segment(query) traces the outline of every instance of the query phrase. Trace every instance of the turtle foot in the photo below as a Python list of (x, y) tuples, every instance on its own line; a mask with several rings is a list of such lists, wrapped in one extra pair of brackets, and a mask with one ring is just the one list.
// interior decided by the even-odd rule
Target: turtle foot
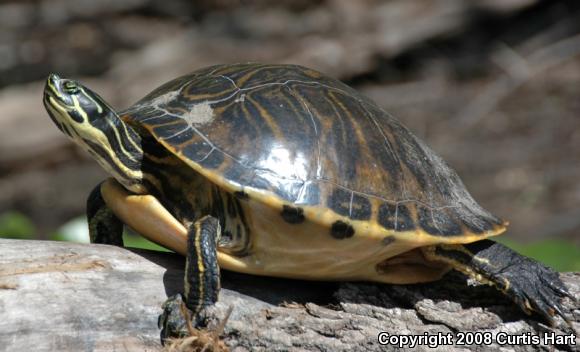
[(161, 329), (161, 343), (166, 346), (168, 351), (202, 351), (225, 352), (229, 350), (224, 341), (220, 340), (220, 335), (223, 331), (232, 309), (230, 308), (226, 314), (225, 318), (221, 320), (213, 330), (206, 327), (213, 321), (215, 316), (215, 306), (209, 306), (204, 308), (197, 314), (193, 314), (186, 306), (181, 295), (177, 294), (168, 299), (163, 305), (164, 312), (159, 316), (158, 324)]
[(161, 330), (161, 341), (163, 342), (170, 337), (179, 337), (186, 336), (188, 332), (188, 317), (186, 317), (188, 312), (184, 302), (180, 293), (175, 295), (170, 297), (162, 304), (163, 312), (158, 319), (158, 326)]
[(493, 285), (516, 303), (528, 316), (535, 312), (541, 316), (552, 326), (556, 325), (555, 317), (559, 316), (574, 330), (570, 320), (572, 314), (560, 301), (567, 296), (574, 301), (578, 300), (568, 290), (560, 278), (558, 273), (533, 259), (523, 256), (503, 245), (489, 240), (483, 240), (462, 245), (457, 244), (449, 245), (444, 244), (425, 248), (424, 253), (428, 259), (443, 261), (447, 263), (455, 269), (464, 273), (483, 283)]
[(161, 338), (162, 342), (169, 338), (182, 338), (187, 336), (191, 336), (198, 333), (209, 326), (212, 321), (217, 320), (215, 312), (214, 306), (208, 306), (202, 309), (196, 314), (189, 310), (186, 305), (181, 294), (177, 294), (167, 299), (162, 306), (164, 312), (159, 316), (158, 325), (161, 330)]
[(536, 312), (549, 322), (551, 326), (555, 325), (554, 317), (558, 314), (570, 327), (571, 325), (568, 317), (572, 315), (560, 302), (564, 297), (568, 297), (573, 300), (577, 299), (570, 293), (561, 280), (558, 273), (545, 266), (540, 263), (525, 257), (520, 257), (517, 262), (494, 275), (494, 280), (500, 289), (508, 296), (525, 312), (529, 314)]

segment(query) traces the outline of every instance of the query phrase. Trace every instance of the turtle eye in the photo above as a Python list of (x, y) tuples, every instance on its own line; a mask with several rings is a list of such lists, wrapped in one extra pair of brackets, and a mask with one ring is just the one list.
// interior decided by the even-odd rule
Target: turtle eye
[(63, 86), (65, 93), (73, 95), (73, 94), (77, 94), (79, 92), (79, 88), (75, 81), (67, 81), (65, 82), (64, 82)]

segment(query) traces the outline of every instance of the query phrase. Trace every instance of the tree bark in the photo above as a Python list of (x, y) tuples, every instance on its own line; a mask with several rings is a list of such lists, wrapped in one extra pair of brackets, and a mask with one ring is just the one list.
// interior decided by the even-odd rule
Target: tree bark
[[(398, 344), (378, 345), (379, 332), (402, 336), (416, 335), (427, 336), (443, 351), (484, 351), (495, 350), (514, 351), (578, 351), (578, 338), (560, 345), (532, 344), (533, 335), (543, 338), (545, 333), (568, 336), (572, 331), (558, 318), (556, 328), (548, 328), (539, 318), (526, 316), (510, 301), (490, 287), (474, 284), (461, 274), (451, 273), (436, 283), (411, 285), (392, 285), (365, 283), (314, 282), (258, 277), (223, 271), (220, 298), (216, 308), (217, 316), (224, 316), (230, 306), (233, 310), (224, 330), (223, 339), (232, 351), (386, 351), (399, 350)], [(56, 242), (10, 240), (0, 239), (0, 351), (161, 351), (157, 319), (166, 296), (182, 291), (184, 259), (174, 254), (107, 246)], [(580, 273), (563, 273), (562, 278), (576, 298), (580, 297)], [(566, 298), (562, 303), (573, 312), (572, 323), (578, 332), (580, 316), (578, 303)], [(498, 344), (497, 338), (506, 334), (522, 337), (519, 344)], [(470, 343), (472, 339), (485, 341), (489, 336), (493, 345)], [(416, 350), (429, 350), (428, 345), (417, 345)], [(458, 344), (462, 332), (466, 345)], [(408, 343), (401, 350), (412, 349)]]

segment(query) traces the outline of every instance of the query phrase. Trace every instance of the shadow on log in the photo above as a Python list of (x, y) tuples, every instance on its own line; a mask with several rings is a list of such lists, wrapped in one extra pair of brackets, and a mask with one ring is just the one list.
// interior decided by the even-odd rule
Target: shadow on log
[[(315, 282), (251, 276), (223, 271), (222, 276), (223, 287), (216, 310), (224, 317), (229, 307), (234, 307), (224, 332), (224, 340), (232, 351), (382, 351), (399, 350), (397, 345), (380, 346), (377, 338), (380, 331), (395, 335), (449, 336), (454, 345), (439, 345), (438, 350), (459, 351), (479, 351), (500, 350), (496, 338), (505, 334), (521, 336), (570, 335), (571, 330), (559, 319), (557, 328), (549, 328), (535, 317), (528, 317), (507, 299), (490, 287), (466, 285), (466, 277), (452, 272), (437, 283), (411, 285), (391, 285), (364, 283)], [(184, 259), (174, 254), (99, 245), (0, 239), (0, 351), (161, 351), (157, 319), (166, 296), (182, 291)], [(573, 343), (550, 345), (528, 343), (522, 339), (517, 345), (504, 345), (506, 351), (578, 351), (577, 338)], [(564, 273), (563, 280), (576, 297), (580, 297), (580, 273)], [(578, 304), (566, 299), (563, 303), (574, 312), (574, 328), (580, 329)], [(478, 339), (491, 336), (494, 345), (468, 344), (472, 338)], [(458, 345), (458, 332), (483, 332), (466, 336), (466, 345)], [(414, 350), (429, 350), (427, 345), (419, 345)], [(412, 349), (407, 344), (402, 350)]]

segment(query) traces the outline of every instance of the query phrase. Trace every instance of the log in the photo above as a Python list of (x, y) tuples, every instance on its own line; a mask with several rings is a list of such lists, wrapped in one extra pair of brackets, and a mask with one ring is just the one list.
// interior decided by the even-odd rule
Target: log
[[(522, 341), (518, 344), (502, 344), (497, 338), (508, 335), (544, 337), (545, 333), (570, 337), (571, 329), (558, 318), (556, 328), (548, 328), (539, 318), (526, 316), (512, 303), (492, 288), (471, 283), (465, 276), (452, 272), (436, 283), (409, 285), (392, 285), (365, 283), (312, 282), (252, 276), (222, 271), (223, 286), (216, 309), (218, 316), (224, 316), (229, 308), (234, 308), (222, 335), (224, 342), (234, 351), (393, 351), (412, 334), (434, 338), (440, 334), (438, 349), (445, 351), (483, 351), (494, 350), (517, 351), (578, 351), (577, 341), (569, 337), (567, 343), (552, 346)], [(176, 254), (91, 244), (0, 239), (0, 351), (161, 351), (157, 319), (166, 296), (182, 291), (184, 259)], [(575, 297), (580, 297), (580, 273), (563, 273), (562, 278)], [(577, 332), (580, 327), (580, 311), (577, 303), (565, 298), (563, 304), (574, 313), (573, 324)], [(377, 342), (380, 331), (388, 333), (393, 344), (382, 346)], [(474, 344), (472, 340), (492, 338), (493, 345)], [(418, 345), (416, 350), (429, 350), (427, 345)], [(462, 334), (466, 345), (458, 344)], [(412, 349), (408, 343), (401, 350)], [(395, 335), (403, 336), (396, 341)]]

